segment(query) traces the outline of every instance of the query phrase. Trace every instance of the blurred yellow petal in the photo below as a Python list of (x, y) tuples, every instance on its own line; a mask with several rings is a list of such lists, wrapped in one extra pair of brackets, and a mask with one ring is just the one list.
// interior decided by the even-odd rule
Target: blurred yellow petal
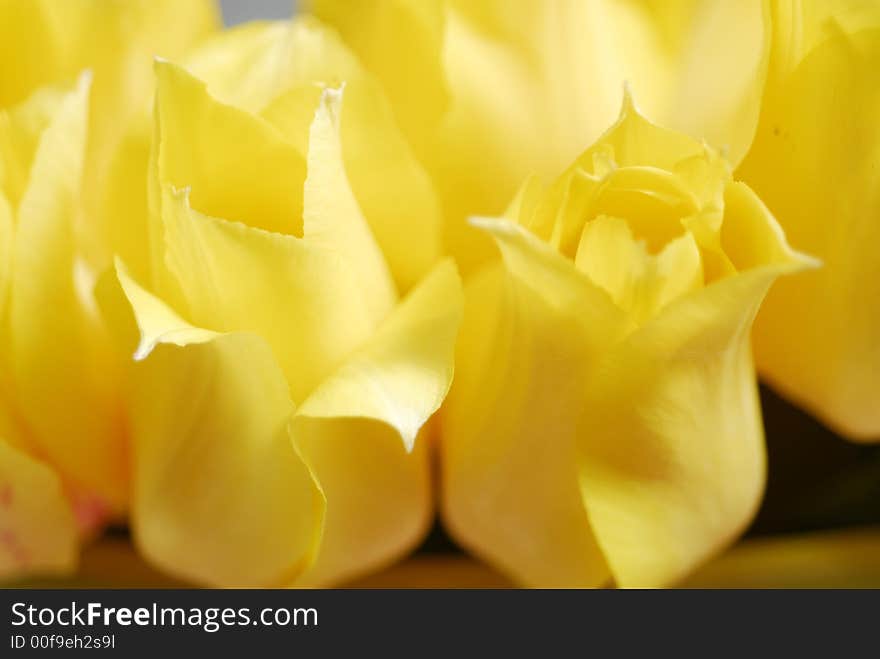
[(0, 438), (0, 580), (27, 575), (39, 575), (70, 572), (76, 567), (77, 531), (72, 510), (63, 492), (58, 477), (50, 468)]
[(434, 0), (384, 0), (380, 2), (350, 3), (333, 0), (307, 0), (304, 8), (336, 28), (369, 70), (376, 74), (395, 108), (395, 113), (405, 132), (415, 143), (421, 153), (426, 146), (425, 128), (435, 126), (440, 120), (448, 104), (445, 73), (442, 63), (444, 15), (444, 3)]
[(94, 100), (100, 105), (109, 101), (104, 96), (119, 95), (115, 88), (133, 89), (150, 75), (150, 57), (154, 54), (173, 55), (182, 47), (215, 27), (219, 22), (219, 14), (214, 2), (207, 0), (129, 0), (109, 3), (102, 0), (1, 0), (0, 5), (0, 106), (10, 105), (22, 100), (38, 87), (73, 79), (82, 69), (92, 68), (100, 81), (98, 94)]
[(145, 116), (143, 120), (132, 124), (129, 131), (121, 141), (109, 165), (102, 191), (100, 210), (103, 234), (113, 255), (122, 258), (136, 276), (143, 281), (151, 281), (151, 258), (150, 227), (147, 186), (151, 148), (151, 123)]
[(757, 538), (744, 541), (708, 563), (678, 585), (687, 588), (880, 588), (880, 528), (821, 531), (776, 537)]
[(143, 337), (153, 336), (156, 347), (134, 368), (131, 412), (134, 474), (133, 521), (137, 545), (152, 562), (176, 577), (212, 585), (282, 585), (309, 566), (320, 537), (323, 515), (323, 495), (288, 434), (288, 423), (294, 409), (285, 380), (266, 342), (257, 336), (243, 333), (214, 335), (186, 324), (163, 304), (119, 271), (119, 280)]
[(214, 0), (126, 0), (121, 2), (98, 0), (1, 0), (0, 5), (0, 107), (19, 102), (44, 85), (68, 83), (85, 69), (92, 70), (94, 81), (90, 94), (89, 140), (82, 184), (83, 203), (89, 213), (76, 228), (86, 260), (99, 269), (106, 267), (120, 233), (124, 233), (125, 215), (117, 215), (112, 208), (104, 208), (105, 178), (111, 169), (117, 148), (126, 133), (130, 121), (139, 115), (149, 100), (153, 89), (152, 56), (175, 57), (191, 44), (219, 26), (219, 12)]
[(773, 43), (771, 54), (767, 94), (774, 96), (782, 91), (780, 85), (785, 83), (785, 78), (793, 74), (807, 56), (824, 43), (844, 35), (852, 35), (864, 30), (876, 29), (880, 20), (880, 6), (873, 0), (775, 0), (770, 3), (772, 17)]
[(0, 322), (4, 322), (6, 305), (12, 270), (12, 262), (14, 251), (14, 221), (11, 207), (0, 186)]
[(297, 411), (297, 415), (314, 418), (363, 417), (385, 422), (399, 433), (407, 452), (412, 450), (419, 429), (438, 408), (445, 397), (452, 380), (453, 368), (453, 351), (461, 315), (462, 299), (460, 281), (452, 261), (443, 262), (398, 305), (370, 339), (311, 394)]
[(822, 260), (824, 268), (780, 283), (771, 293), (758, 318), (755, 331), (755, 353), (760, 372), (771, 385), (846, 436), (867, 441), (880, 439), (880, 262), (874, 247), (880, 240), (880, 110), (880, 17), (875, 4), (866, 4), (863, 20), (853, 21), (857, 31), (849, 31), (845, 8), (860, 4), (847, 2), (840, 5), (806, 3), (793, 14), (801, 28), (786, 43), (819, 42), (811, 51), (798, 53), (769, 88), (755, 145), (738, 172), (742, 179), (754, 188), (785, 229), (792, 243)]
[(0, 113), (0, 184), (13, 208), (17, 208), (29, 183), (32, 164), (43, 133), (51, 121), (68, 89), (64, 87), (48, 86), (38, 90), (18, 105), (3, 109)]
[(252, 113), (258, 113), (266, 107), (282, 92), (287, 81), (287, 70), (295, 56), (292, 46), (292, 24), (287, 21), (253, 21), (220, 31), (196, 46), (185, 57), (185, 68), (198, 78), (206, 81), (210, 94), (224, 103), (235, 106)]
[(305, 177), (305, 160), (269, 123), (238, 109), (218, 102), (208, 94), (205, 84), (170, 62), (158, 61), (156, 65), (157, 83), (156, 136), (158, 151), (158, 182), (181, 188), (191, 187), (192, 204), (204, 213), (281, 233), (302, 234), (302, 189), (299, 184)]
[(79, 193), (85, 147), (89, 79), (84, 75), (73, 91), (62, 95), (34, 153), (30, 177), (17, 210), (14, 265), (9, 312), (9, 350), (17, 407), (29, 426), (31, 438), (42, 455), (74, 483), (100, 495), (114, 508), (121, 508), (126, 495), (127, 480), (120, 414), (115, 393), (116, 372), (90, 290), (88, 269), (79, 261), (74, 240), (74, 223), (81, 210)]

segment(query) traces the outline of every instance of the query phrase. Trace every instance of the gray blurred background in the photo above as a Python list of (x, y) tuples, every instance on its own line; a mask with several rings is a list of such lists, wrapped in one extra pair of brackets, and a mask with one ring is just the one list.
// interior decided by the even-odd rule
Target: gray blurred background
[(295, 0), (219, 0), (223, 12), (224, 22), (228, 25), (233, 25), (253, 19), (278, 19), (287, 18), (292, 14)]

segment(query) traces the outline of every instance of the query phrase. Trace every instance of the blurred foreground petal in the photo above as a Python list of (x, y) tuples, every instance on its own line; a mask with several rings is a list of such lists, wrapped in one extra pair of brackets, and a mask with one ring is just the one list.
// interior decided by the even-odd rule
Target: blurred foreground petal
[(826, 531), (746, 540), (702, 567), (678, 585), (687, 588), (880, 588), (880, 528)]
[(15, 576), (72, 571), (76, 565), (77, 531), (73, 512), (64, 494), (58, 477), (51, 469), (0, 438), (0, 581)]

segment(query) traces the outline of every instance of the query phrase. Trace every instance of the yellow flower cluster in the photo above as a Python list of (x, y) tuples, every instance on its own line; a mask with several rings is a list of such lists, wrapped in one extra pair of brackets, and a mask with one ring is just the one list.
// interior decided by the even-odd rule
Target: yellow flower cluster
[(759, 505), (766, 475), (756, 373), (844, 435), (867, 441), (880, 439), (880, 256), (880, 4), (869, 0), (699, 0), (671, 3), (613, 0), (434, 0), (310, 1), (300, 17), (223, 29), (211, 0), (0, 0), (0, 579), (75, 572), (79, 551), (110, 525), (128, 525), (140, 554), (164, 572), (190, 583), (220, 586), (333, 585), (375, 571), (413, 550), (438, 514), (454, 539), (522, 584), (545, 586), (658, 586), (676, 583), (739, 536)]

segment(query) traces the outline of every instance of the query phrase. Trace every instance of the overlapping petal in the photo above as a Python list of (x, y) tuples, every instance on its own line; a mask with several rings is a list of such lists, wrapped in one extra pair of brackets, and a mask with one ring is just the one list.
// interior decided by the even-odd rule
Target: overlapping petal
[[(880, 83), (877, 72), (880, 61), (880, 16), (875, 3), (805, 3), (789, 9), (789, 23), (780, 19), (773, 79), (768, 87), (756, 141), (738, 174), (760, 194), (795, 244), (822, 259), (824, 268), (781, 283), (770, 295), (758, 319), (755, 332), (756, 358), (761, 372), (774, 387), (848, 437), (865, 440), (880, 439), (880, 260), (872, 246), (880, 239), (880, 132), (877, 119), (880, 108)], [(781, 2), (778, 13), (787, 7)]]
[(0, 580), (27, 574), (64, 573), (75, 568), (78, 535), (73, 512), (62, 488), (58, 476), (51, 468), (4, 440), (0, 440)]
[[(87, 130), (89, 77), (84, 75), (73, 90), (51, 96), (56, 102), (36, 140), (15, 217), (8, 326), (3, 347), (13, 380), (13, 403), (29, 428), (30, 440), (47, 460), (78, 486), (101, 495), (106, 504), (118, 510), (125, 504), (127, 481), (119, 402), (115, 388), (117, 375), (112, 354), (107, 350), (101, 321), (92, 301), (88, 271), (81, 263), (73, 228), (82, 207), (79, 187), (83, 170)], [(45, 102), (39, 102), (34, 120), (41, 124), (45, 115)]]
[(116, 275), (142, 335), (137, 357), (143, 361), (134, 368), (131, 412), (133, 435), (134, 493), (132, 511), (137, 542), (144, 554), (168, 572), (196, 582), (220, 585), (282, 585), (300, 573), (311, 561), (321, 533), (324, 497), (288, 433), (288, 423), (294, 408), (286, 382), (266, 342), (256, 335), (241, 333), (219, 334), (190, 325), (120, 270)]

